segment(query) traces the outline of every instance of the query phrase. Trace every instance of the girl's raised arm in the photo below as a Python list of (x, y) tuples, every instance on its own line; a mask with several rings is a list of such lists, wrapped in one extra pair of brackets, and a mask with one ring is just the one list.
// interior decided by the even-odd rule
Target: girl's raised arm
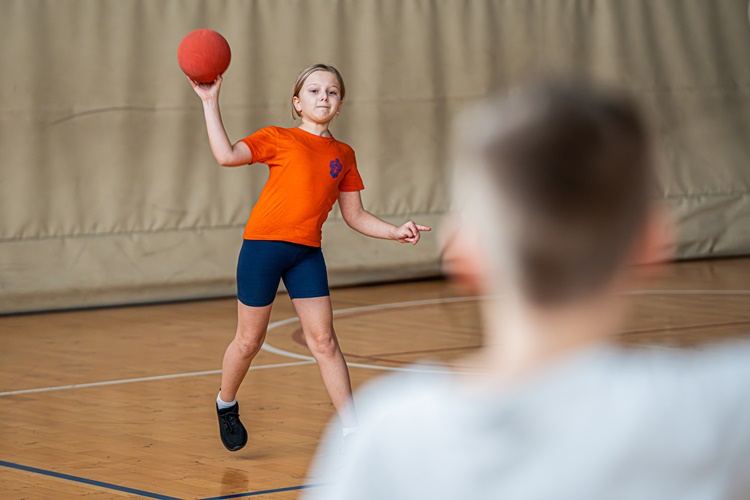
[(223, 166), (237, 166), (252, 163), (252, 154), (248, 146), (242, 141), (232, 144), (227, 135), (221, 117), (219, 105), (219, 93), (222, 79), (220, 74), (213, 83), (199, 83), (189, 79), (194, 90), (202, 100), (210, 146), (214, 156), (218, 163)]

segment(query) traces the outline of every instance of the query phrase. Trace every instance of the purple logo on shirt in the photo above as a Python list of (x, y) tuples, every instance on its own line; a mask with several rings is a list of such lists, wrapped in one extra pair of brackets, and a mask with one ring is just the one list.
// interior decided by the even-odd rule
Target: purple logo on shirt
[(335, 159), (330, 161), (330, 174), (332, 178), (337, 178), (338, 176), (341, 172), (343, 168), (342, 164), (338, 158)]

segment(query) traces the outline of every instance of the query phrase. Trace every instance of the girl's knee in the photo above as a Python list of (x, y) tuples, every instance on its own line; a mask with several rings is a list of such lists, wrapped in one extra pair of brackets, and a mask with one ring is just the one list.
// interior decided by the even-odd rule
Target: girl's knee
[(235, 344), (243, 356), (255, 356), (259, 351), (263, 345), (264, 335), (253, 332), (238, 331), (234, 341)]
[(326, 357), (333, 357), (337, 352), (339, 348), (335, 335), (331, 333), (327, 333), (323, 334), (317, 334), (306, 335), (306, 340), (308, 347), (314, 354)]

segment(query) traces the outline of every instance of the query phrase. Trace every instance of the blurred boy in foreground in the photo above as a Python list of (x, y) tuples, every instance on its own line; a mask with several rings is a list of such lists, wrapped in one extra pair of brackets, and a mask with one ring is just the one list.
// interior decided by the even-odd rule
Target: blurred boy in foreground
[(581, 83), (545, 82), (515, 89), (505, 98), (490, 99), (463, 116), (456, 130), (454, 197), (457, 212), (445, 241), (445, 266), (458, 281), (476, 292), (495, 297), (481, 302), (485, 346), (477, 354), (458, 363), (473, 374), (398, 374), (377, 380), (357, 395), (362, 431), (344, 456), (338, 455), (335, 431), (326, 438), (311, 474), (313, 482), (332, 482), (331, 486), (306, 490), (308, 499), (505, 499), (509, 500), (694, 499), (750, 499), (750, 346), (741, 343), (693, 352), (619, 348), (609, 343), (623, 324), (628, 304), (621, 292), (633, 286), (644, 269), (633, 263), (660, 261), (668, 244), (663, 217), (650, 199), (654, 183), (648, 133), (633, 103), (623, 96)]

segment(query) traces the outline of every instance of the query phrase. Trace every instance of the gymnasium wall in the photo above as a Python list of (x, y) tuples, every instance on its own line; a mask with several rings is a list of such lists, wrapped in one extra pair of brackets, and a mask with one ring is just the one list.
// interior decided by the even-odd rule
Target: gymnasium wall
[[(336, 137), (354, 146), (366, 188), (362, 195), (367, 209), (397, 224), (410, 218), (436, 227), (446, 209), (446, 132), (455, 111), (494, 88), (531, 74), (571, 70), (626, 87), (641, 100), (657, 134), (662, 196), (673, 206), (680, 226), (678, 253), (683, 258), (747, 254), (750, 250), (750, 33), (745, 0), (116, 0), (0, 0), (0, 312), (20, 311), (231, 295), (234, 291), (234, 271), (244, 223), (266, 177), (265, 165), (227, 169), (215, 165), (208, 146), (200, 103), (177, 66), (175, 54), (180, 38), (193, 28), (206, 27), (222, 32), (231, 44), (234, 58), (224, 80), (221, 99), (226, 128), (233, 141), (269, 124), (289, 126), (289, 90), (299, 69), (314, 62), (332, 63), (341, 69), (348, 87), (345, 108), (332, 130)], [(323, 237), (332, 284), (346, 284), (434, 275), (439, 272), (437, 234), (430, 234), (416, 247), (368, 239), (346, 228), (338, 213), (332, 213)]]

